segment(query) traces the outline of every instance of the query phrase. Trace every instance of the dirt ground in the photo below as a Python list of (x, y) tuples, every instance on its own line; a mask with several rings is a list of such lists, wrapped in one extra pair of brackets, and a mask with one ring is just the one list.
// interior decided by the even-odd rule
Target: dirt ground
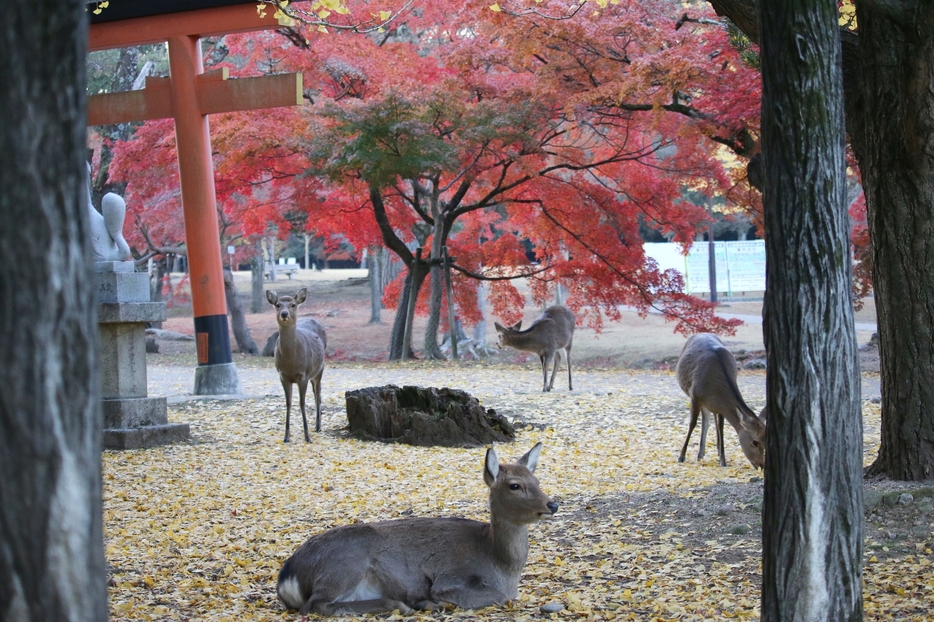
[[(760, 581), (755, 561), (761, 554), (762, 478), (747, 467), (741, 476), (726, 473), (688, 495), (665, 484), (650, 492), (615, 491), (593, 497), (572, 509), (567, 525), (578, 525), (600, 515), (625, 517), (638, 527), (637, 544), (667, 546), (675, 533), (677, 543), (703, 557), (705, 565), (744, 566), (743, 574)], [(679, 437), (684, 431), (687, 403), (670, 374), (685, 339), (656, 314), (641, 319), (635, 312), (625, 312), (620, 322), (608, 323), (601, 334), (583, 326), (576, 330), (572, 360), (592, 389), (567, 393), (582, 411), (587, 409), (585, 401), (613, 393), (621, 375), (631, 395), (651, 403), (648, 409), (669, 418)], [(362, 271), (300, 271), (295, 279), (266, 284), (266, 288), (290, 294), (305, 286), (310, 294), (301, 309), (301, 314), (318, 318), (328, 330), (328, 363), (351, 372), (371, 375), (373, 384), (398, 372), (429, 381), (442, 377), (448, 363), (385, 364), (393, 310), (382, 310), (381, 324), (370, 324), (369, 288)], [(866, 479), (866, 565), (917, 563), (929, 568), (934, 547), (934, 486)], [(932, 599), (929, 587), (917, 584), (915, 598), (899, 601), (902, 577), (867, 573), (867, 619), (927, 619)], [(763, 356), (761, 324), (748, 323), (724, 341), (741, 363), (740, 388), (756, 411), (764, 402), (764, 372), (755, 362)], [(869, 343), (873, 332), (862, 330), (856, 334), (860, 345), (867, 455), (878, 446), (878, 355)], [(153, 372), (164, 373), (168, 369), (189, 369), (196, 364), (192, 341), (159, 340), (160, 353), (149, 355), (148, 363)], [(484, 374), (501, 367), (512, 377), (517, 367), (534, 378), (539, 362), (523, 352), (493, 350), (483, 364)], [(530, 389), (529, 396), (518, 395), (518, 405), (505, 414), (520, 424), (545, 431), (554, 423), (541, 419), (541, 409), (531, 401), (538, 398)], [(253, 337), (260, 350), (276, 327), (271, 307), (247, 316)], [(190, 307), (175, 304), (162, 329), (189, 334), (193, 332)], [(548, 537), (557, 554), (572, 555), (581, 535), (556, 529)], [(718, 307), (725, 313), (760, 316), (761, 298), (729, 301)], [(271, 359), (234, 353), (237, 368), (274, 370)], [(244, 308), (248, 310), (249, 273), (235, 275)], [(875, 323), (875, 310), (871, 298), (857, 315), (857, 323)], [(424, 319), (417, 319), (414, 346), (417, 353), (423, 338)], [(281, 395), (273, 397), (274, 387), (262, 403), (272, 409), (281, 407)], [(726, 614), (714, 610), (679, 619), (713, 619)], [(667, 470), (643, 474), (649, 479), (674, 477)], [(611, 620), (613, 607), (622, 606), (611, 598), (602, 604)], [(495, 343), (494, 318), (488, 318), (487, 339)], [(337, 419), (340, 404), (336, 400), (327, 407)], [(695, 459), (697, 436), (689, 452), (689, 462)], [(716, 454), (709, 439), (707, 463)], [(526, 321), (536, 318), (539, 310), (528, 310)], [(580, 576), (567, 589), (580, 588)], [(735, 435), (726, 442), (736, 450)], [(458, 366), (469, 374), (470, 362)], [(743, 460), (737, 449), (732, 460)], [(601, 564), (599, 553), (592, 561)]]
[[(266, 281), (265, 287), (281, 294), (293, 294), (304, 286), (308, 291), (308, 299), (300, 308), (300, 315), (314, 317), (324, 324), (328, 333), (328, 360), (379, 362), (387, 359), (390, 329), (395, 315), (394, 309), (382, 309), (380, 324), (370, 324), (370, 293), (365, 270), (299, 270), (293, 280), (280, 278), (277, 282)], [(577, 326), (571, 360), (575, 366), (595, 368), (667, 369), (676, 361), (686, 338), (673, 331), (674, 325), (655, 313), (643, 318), (633, 311), (624, 311), (620, 322), (606, 322), (600, 334), (586, 326)], [(253, 339), (260, 350), (277, 328), (272, 308), (264, 303), (264, 312), (249, 314), (250, 272), (236, 272), (235, 280)], [(764, 350), (761, 324), (747, 322), (738, 328), (735, 335), (721, 337), (741, 364), (747, 359), (761, 357)], [(762, 298), (750, 297), (723, 302), (717, 307), (720, 313), (761, 317)], [(164, 329), (193, 335), (190, 304), (172, 304)], [(532, 362), (533, 355), (510, 350), (488, 352), (491, 360), (506, 363)], [(161, 341), (160, 354), (179, 355), (180, 362), (186, 353), (194, 356), (194, 343)], [(879, 371), (875, 348), (864, 348), (861, 357), (864, 371)], [(863, 310), (856, 314), (856, 322), (875, 323), (875, 309), (873, 299), (866, 299)], [(424, 339), (425, 318), (416, 317), (413, 335), (413, 346), (417, 354)], [(487, 343), (495, 345), (494, 317), (487, 317)], [(859, 346), (867, 346), (873, 331), (857, 331)], [(530, 307), (525, 314), (525, 326), (540, 315), (540, 309)], [(249, 365), (249, 358), (235, 353), (236, 363)]]

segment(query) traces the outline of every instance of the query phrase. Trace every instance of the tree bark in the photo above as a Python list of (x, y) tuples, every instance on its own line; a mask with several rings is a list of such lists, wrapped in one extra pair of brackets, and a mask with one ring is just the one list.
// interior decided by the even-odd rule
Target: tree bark
[(259, 351), (252, 337), (242, 309), (232, 273), (229, 269), (224, 269), (223, 274), (226, 302), (231, 322), (231, 328), (240, 353), (249, 353), (254, 356), (259, 355)]
[[(905, 4), (857, 1), (858, 34), (840, 31), (847, 129), (861, 172), (867, 204), (879, 338), (882, 405), (882, 439), (879, 454), (869, 473), (905, 480), (922, 480), (934, 477), (934, 376), (934, 238), (930, 229), (934, 218), (934, 154), (934, 68), (934, 8), (926, 4), (911, 3), (911, 13)], [(717, 13), (731, 18), (754, 42), (759, 40), (758, 25), (747, 17), (755, 12), (758, 0), (709, 0)]]
[(106, 573), (103, 550), (101, 469), (102, 424), (96, 295), (86, 197), (85, 61), (87, 49), (87, 21), (84, 2), (5, 3), (0, 28), (0, 103), (8, 118), (0, 127), (0, 214), (0, 256), (11, 259), (0, 263), (0, 351), (5, 362), (0, 367), (0, 620), (103, 621), (107, 619)]
[(383, 249), (379, 246), (374, 245), (369, 247), (367, 264), (368, 268), (368, 278), (370, 286), (371, 298), (371, 316), (368, 324), (381, 324), (382, 297), (382, 283), (381, 279), (382, 269), (382, 259)]
[(260, 313), (265, 309), (266, 299), (264, 293), (264, 257), (261, 243), (258, 239), (254, 245), (254, 254), (251, 263), (251, 313)]
[(446, 358), (441, 351), (438, 339), (443, 293), (443, 272), (441, 263), (442, 251), (445, 242), (441, 219), (436, 217), (432, 240), (431, 252), (428, 260), (430, 268), (430, 286), (429, 315), (426, 325), (424, 341), (424, 356), (429, 359), (442, 360)]
[(762, 620), (857, 620), (862, 618), (861, 568), (863, 544), (862, 431), (859, 373), (852, 304), (845, 180), (845, 132), (836, 3), (775, 0), (759, 5), (763, 88), (762, 124), (765, 179), (764, 203), (767, 273), (763, 329), (768, 360), (767, 391), (768, 422), (763, 513), (763, 559)]
[(882, 430), (880, 452), (869, 472), (909, 481), (934, 478), (934, 31), (934, 7), (924, 2), (916, 5), (911, 18), (874, 11), (871, 4), (859, 3), (858, 12), (863, 115), (852, 144), (861, 166), (873, 260), (873, 284), (876, 294), (882, 397)]

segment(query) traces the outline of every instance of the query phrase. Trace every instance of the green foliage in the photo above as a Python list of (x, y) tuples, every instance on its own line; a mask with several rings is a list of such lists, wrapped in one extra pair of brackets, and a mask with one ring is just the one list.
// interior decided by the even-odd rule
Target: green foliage
[(359, 178), (370, 186), (384, 188), (395, 183), (397, 179), (413, 179), (425, 174), (440, 173), (456, 166), (456, 150), (436, 130), (448, 123), (439, 110), (419, 105), (397, 93), (391, 93), (385, 98), (341, 106), (334, 104), (327, 106), (321, 115), (325, 124), (323, 131), (314, 135), (308, 145), (310, 160), (317, 164), (308, 172), (326, 176), (334, 182), (349, 176)]
[(723, 20), (726, 28), (730, 44), (736, 49), (745, 65), (757, 71), (761, 71), (760, 62), (759, 49), (734, 22), (725, 18)]

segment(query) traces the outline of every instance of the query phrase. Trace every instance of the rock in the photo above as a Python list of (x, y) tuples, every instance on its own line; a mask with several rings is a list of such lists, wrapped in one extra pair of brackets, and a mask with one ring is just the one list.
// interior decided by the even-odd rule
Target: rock
[(763, 358), (754, 358), (747, 360), (741, 365), (744, 370), (763, 369), (767, 368), (766, 360)]
[(744, 535), (750, 533), (750, 526), (743, 524), (737, 525), (730, 529), (730, 533), (736, 535)]
[(871, 510), (879, 506), (883, 500), (883, 495), (880, 491), (866, 489), (864, 492), (864, 509), (867, 511)]
[(718, 507), (716, 511), (716, 515), (721, 516), (725, 516), (729, 515), (731, 511), (731, 507), (728, 505), (723, 505)]
[(914, 500), (914, 496), (910, 493), (904, 493), (899, 496), (897, 501), (899, 505), (910, 505)]
[(564, 605), (560, 603), (555, 602), (551, 602), (545, 604), (540, 607), (540, 612), (545, 614), (556, 613), (561, 611), (564, 609)]
[(391, 441), (420, 446), (477, 447), (496, 442), (511, 442), (515, 440), (515, 430), (511, 423), (492, 409), (484, 410), (475, 398), (463, 391), (457, 389), (386, 385), (381, 387), (369, 387), (345, 393), (347, 414), (350, 432), (356, 437), (370, 440)]
[(157, 344), (155, 336), (147, 334), (145, 338), (145, 349), (146, 353), (159, 353), (159, 345)]
[(268, 338), (265, 346), (262, 351), (262, 356), (267, 357), (273, 357), (275, 348), (278, 338), (278, 331), (276, 331)]

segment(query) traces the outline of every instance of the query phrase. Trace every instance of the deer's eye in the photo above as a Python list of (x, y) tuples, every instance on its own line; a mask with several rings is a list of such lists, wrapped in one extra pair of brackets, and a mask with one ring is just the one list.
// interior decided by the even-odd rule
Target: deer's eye
[(753, 440), (755, 441), (752, 441), (753, 446), (758, 448), (760, 445), (759, 441)]
[(509, 486), (510, 490), (519, 490), (521, 489), (521, 485), (517, 483), (511, 483)]

